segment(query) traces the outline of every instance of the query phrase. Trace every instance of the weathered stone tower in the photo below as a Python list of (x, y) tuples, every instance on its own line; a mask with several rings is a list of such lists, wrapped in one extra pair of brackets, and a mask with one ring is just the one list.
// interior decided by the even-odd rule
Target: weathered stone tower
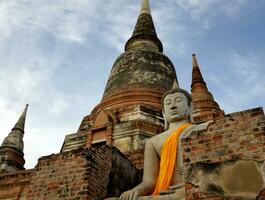
[(192, 79), (191, 90), (192, 100), (194, 105), (193, 112), (193, 119), (195, 123), (199, 123), (204, 122), (209, 120), (213, 120), (224, 117), (224, 113), (219, 107), (219, 106), (215, 101), (213, 95), (209, 92), (199, 67), (195, 54), (193, 54), (192, 57)]
[(134, 30), (132, 36), (127, 42), (125, 46), (125, 52), (118, 57), (113, 66), (101, 101), (88, 116), (84, 117), (79, 129), (76, 134), (66, 136), (65, 142), (62, 149), (62, 153), (82, 146), (91, 147), (93, 144), (102, 143), (115, 146), (124, 153), (127, 154), (134, 164), (140, 168), (142, 167), (142, 159), (145, 140), (157, 134), (163, 130), (163, 122), (161, 114), (161, 99), (165, 91), (171, 88), (174, 80), (177, 80), (175, 69), (169, 58), (163, 54), (163, 46), (157, 35), (152, 18), (149, 3), (149, 1), (143, 1), (140, 13)]
[(24, 146), (23, 138), (24, 132), (25, 123), (28, 106), (27, 104), (23, 112), (18, 121), (12, 129), (11, 131), (5, 139), (0, 147), (0, 173), (3, 172), (12, 172), (25, 169), (24, 166), (25, 163), (23, 150)]

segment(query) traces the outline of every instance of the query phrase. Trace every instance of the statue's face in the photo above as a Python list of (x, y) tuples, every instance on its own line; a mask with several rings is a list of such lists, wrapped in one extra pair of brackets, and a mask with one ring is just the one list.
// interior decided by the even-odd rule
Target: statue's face
[(179, 92), (176, 93), (170, 94), (168, 94), (164, 99), (164, 114), (165, 120), (169, 123), (178, 121), (189, 118), (190, 107), (189, 107), (187, 99), (185, 95)]

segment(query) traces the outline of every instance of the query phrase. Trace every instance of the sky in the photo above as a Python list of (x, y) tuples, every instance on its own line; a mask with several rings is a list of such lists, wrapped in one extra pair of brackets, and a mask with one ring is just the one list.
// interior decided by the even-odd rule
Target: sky
[[(65, 135), (76, 132), (84, 116), (89, 114), (94, 107), (100, 102), (111, 68), (116, 59), (124, 50), (124, 46), (132, 33), (140, 10), (141, 0), (33, 0), (0, 0), (0, 143), (7, 136), (19, 117), (28, 102), (29, 108), (26, 123), (24, 139), (25, 167), (32, 168), (36, 165), (39, 157), (59, 152), (63, 143)], [(208, 88), (226, 114), (258, 107), (265, 107), (265, 1), (258, 0), (150, 0), (152, 14), (158, 36), (164, 45), (164, 52), (172, 61), (176, 70), (180, 86), (186, 90), (190, 90), (192, 68), (191, 63), (192, 53), (196, 53), (199, 64)]]

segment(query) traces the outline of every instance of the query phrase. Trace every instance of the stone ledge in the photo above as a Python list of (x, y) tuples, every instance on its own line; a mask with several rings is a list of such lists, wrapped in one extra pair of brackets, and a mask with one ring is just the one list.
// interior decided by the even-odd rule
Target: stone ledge
[[(170, 195), (166, 195), (152, 196), (148, 196), (138, 197), (137, 200), (185, 200), (185, 198), (179, 199), (176, 198), (176, 194), (172, 194)], [(108, 198), (104, 200), (120, 200), (120, 198), (119, 197), (115, 197), (113, 198)]]

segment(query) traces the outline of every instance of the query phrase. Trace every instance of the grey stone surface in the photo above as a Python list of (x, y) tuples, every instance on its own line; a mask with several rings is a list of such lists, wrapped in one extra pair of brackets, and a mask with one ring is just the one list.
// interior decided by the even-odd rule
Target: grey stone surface
[(150, 13), (147, 14), (143, 13), (145, 14), (140, 14), (137, 21), (132, 37), (128, 40), (125, 46), (125, 51), (127, 51), (135, 46), (135, 42), (144, 41), (150, 41), (152, 44), (153, 42), (153, 49), (159, 51), (159, 52), (163, 52), (163, 46), (161, 42), (157, 36), (155, 28), (152, 17)]
[[(176, 198), (176, 194), (173, 194), (169, 195), (162, 195), (152, 196), (148, 196), (138, 197), (137, 200), (185, 200), (185, 198)], [(108, 198), (104, 200), (120, 200), (120, 199), (116, 197), (114, 198)]]
[(116, 61), (113, 66), (109, 79), (106, 86), (104, 94), (104, 98), (113, 94), (118, 91), (122, 89), (131, 88), (135, 86), (141, 86), (141, 88), (152, 88), (150, 89), (159, 88), (166, 90), (171, 89), (174, 79), (176, 79), (176, 74), (175, 69), (173, 65), (169, 59), (163, 54), (158, 52), (139, 49), (135, 49), (126, 52), (121, 55)]
[(265, 182), (263, 179), (263, 164), (257, 161), (245, 160), (240, 160), (236, 161), (229, 161), (222, 163), (199, 163), (193, 164), (189, 171), (189, 180), (186, 180), (200, 187), (201, 192), (205, 192), (210, 193), (217, 195), (224, 196), (235, 196), (241, 198), (255, 198), (258, 194), (265, 186)]
[(79, 133), (81, 134), (73, 133), (75, 134), (70, 134), (65, 136), (65, 138), (64, 143), (62, 147), (61, 152), (71, 151), (72, 150), (77, 149), (81, 147), (85, 147), (86, 142), (87, 138), (87, 133)]
[(17, 150), (21, 152), (23, 152), (24, 146), (23, 137), (23, 133), (19, 130), (14, 130), (9, 133), (9, 134), (4, 140), (1, 146), (1, 148), (7, 147), (11, 147), (16, 149)]

